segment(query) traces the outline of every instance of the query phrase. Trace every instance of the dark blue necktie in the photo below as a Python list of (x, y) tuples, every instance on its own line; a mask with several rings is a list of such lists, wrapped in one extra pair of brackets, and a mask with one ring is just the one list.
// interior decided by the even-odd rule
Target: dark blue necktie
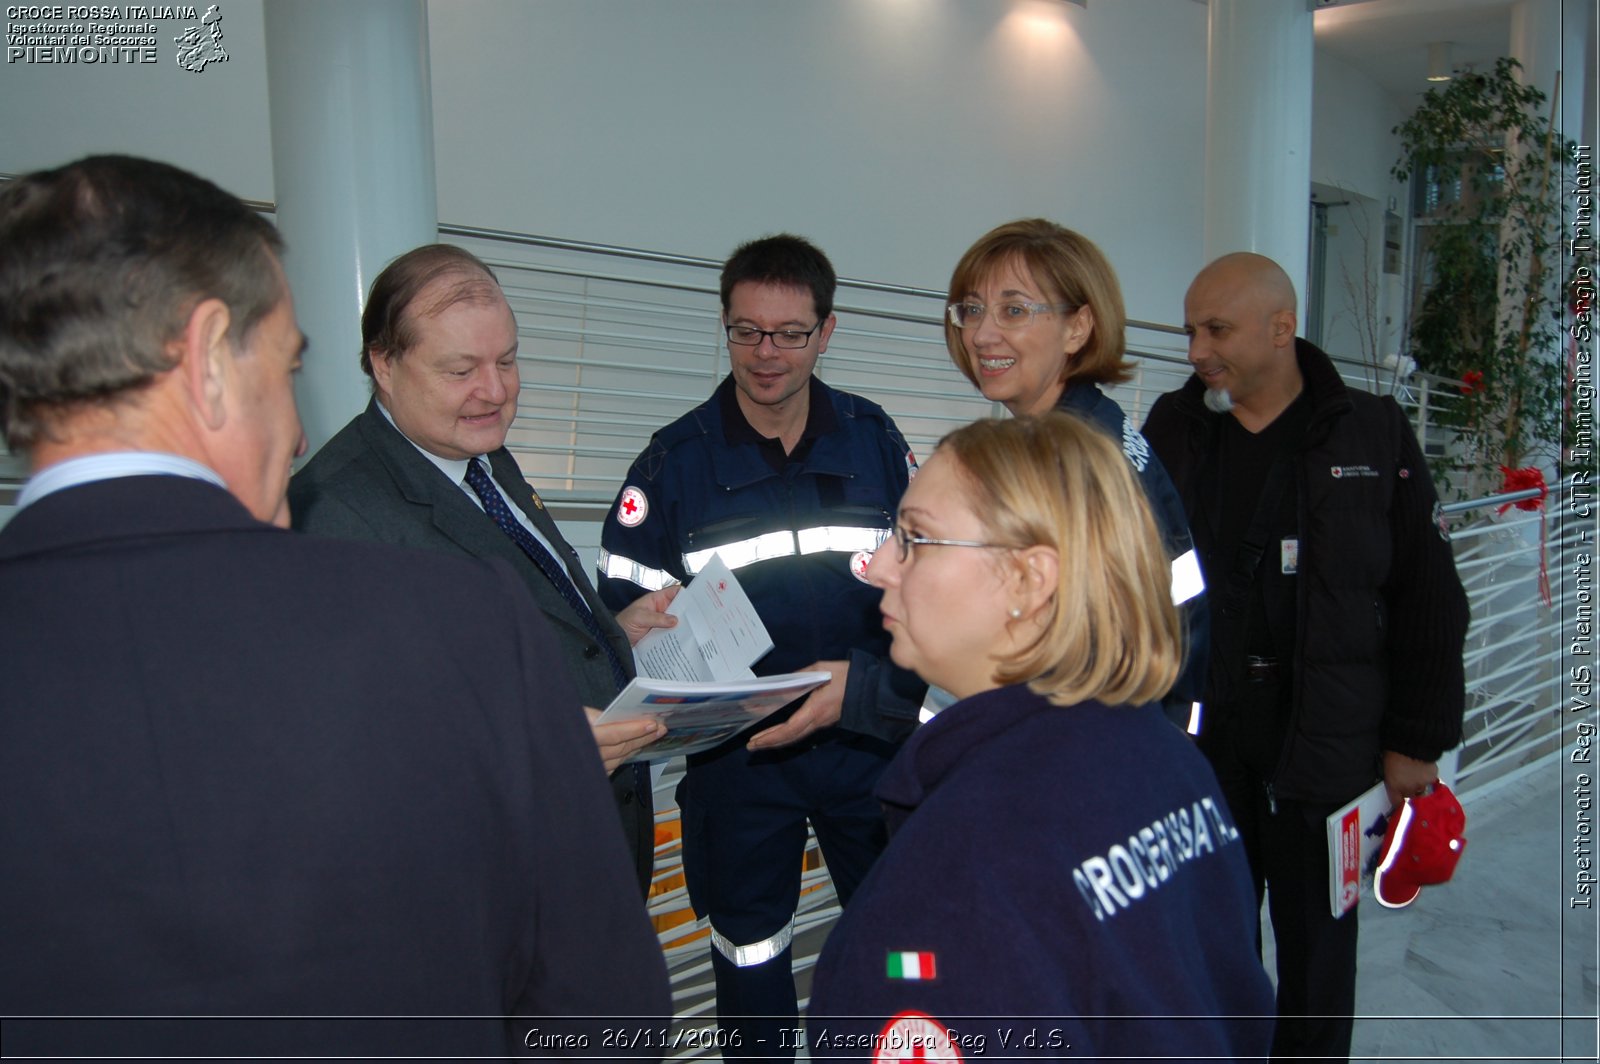
[[(605, 655), (611, 669), (616, 687), (619, 691), (628, 684), (628, 676), (621, 661), (592, 611), (584, 601), (572, 580), (558, 561), (515, 517), (477, 459), (468, 460), (466, 481), (482, 502), (486, 512), (507, 536), (513, 540), (546, 576), (581, 620), (588, 632)], [(631, 778), (640, 802), (650, 802), (652, 797), (648, 764), (637, 761), (632, 767)]]
[(506, 535), (512, 539), (546, 576), (577, 615), (606, 656), (618, 691), (628, 683), (628, 676), (608, 637), (562, 565), (515, 517), (476, 458), (468, 461), (466, 481), (482, 502), (486, 512)]

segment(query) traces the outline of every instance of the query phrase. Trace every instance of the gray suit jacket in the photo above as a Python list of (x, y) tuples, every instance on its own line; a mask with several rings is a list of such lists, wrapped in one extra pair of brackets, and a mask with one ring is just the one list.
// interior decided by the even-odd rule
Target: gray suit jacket
[[(545, 575), (497, 525), (396, 430), (372, 400), (366, 409), (333, 437), (292, 480), (289, 495), (294, 528), (339, 538), (360, 539), (506, 561), (519, 573), (554, 632), (584, 704), (603, 708), (617, 692), (609, 662), (582, 620)], [(594, 590), (577, 555), (535, 497), (511, 454), (503, 447), (488, 456), (496, 482), (552, 544), (631, 677), (633, 654), (625, 634)], [(648, 889), (654, 846), (653, 807), (647, 788), (638, 788), (632, 766), (624, 766), (611, 778), (625, 833), (643, 888)]]

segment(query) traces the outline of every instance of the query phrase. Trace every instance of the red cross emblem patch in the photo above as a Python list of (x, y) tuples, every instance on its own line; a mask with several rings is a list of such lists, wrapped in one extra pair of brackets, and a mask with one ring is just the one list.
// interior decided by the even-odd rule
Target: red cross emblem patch
[(850, 571), (857, 579), (864, 583), (868, 582), (867, 571), (873, 552), (869, 551), (856, 551), (850, 559)]
[(646, 497), (640, 489), (631, 485), (624, 488), (619, 499), (616, 517), (619, 523), (625, 527), (636, 527), (644, 521), (648, 513), (649, 505)]
[(939, 1021), (924, 1013), (908, 1009), (891, 1018), (877, 1039), (873, 1056), (874, 1064), (898, 1064), (902, 1062), (916, 1062), (920, 1064), (934, 1064), (938, 1062), (959, 1062), (963, 1059), (949, 1032)]

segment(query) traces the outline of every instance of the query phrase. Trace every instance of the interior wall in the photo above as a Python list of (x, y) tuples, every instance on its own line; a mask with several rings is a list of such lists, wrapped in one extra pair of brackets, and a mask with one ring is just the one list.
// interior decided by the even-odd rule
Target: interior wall
[[(0, 64), (0, 173), (20, 173), (58, 165), (87, 154), (124, 153), (157, 158), (196, 172), (245, 199), (272, 201), (273, 192), (262, 0), (225, 0), (221, 5), (221, 45), (229, 57), (194, 73), (177, 65), (175, 38), (200, 20), (180, 17), (140, 20), (156, 26), (155, 62), (46, 63), (26, 54)], [(58, 5), (6, 5), (0, 11), (8, 35), (31, 32), (30, 27), (63, 21), (11, 17), (13, 7)]]
[(1124, 280), (1132, 316), (1173, 321), (1200, 251), (1200, 188), (1188, 165), (1203, 155), (1206, 10), (1188, 0), (1122, 0), (1081, 8), (1051, 0), (542, 0), (460, 0), (430, 6), (441, 218), (721, 259), (741, 240), (786, 228), (816, 239), (845, 276), (941, 289), (964, 247), (995, 223), (1041, 214), (1081, 230), (1106, 248)]
[[(1086, 7), (1051, 0), (442, 0), (428, 5), (439, 213), (441, 220), (718, 259), (744, 238), (790, 228), (818, 240), (846, 277), (940, 289), (963, 248), (995, 223), (1043, 214), (1084, 232), (1105, 248), (1121, 278), (1131, 318), (1178, 323), (1183, 292), (1202, 260), (1207, 5), (1189, 0), (1094, 0)], [(12, 56), (0, 68), (0, 174), (25, 172), (96, 152), (140, 153), (195, 170), (249, 200), (274, 201), (262, 0), (224, 0), (220, 28), (227, 59), (192, 73), (175, 63), (175, 38), (196, 18), (186, 12), (157, 20), (158, 63), (43, 63)], [(1397, 108), (1357, 71), (1317, 54), (1312, 178), (1385, 202)], [(19, 476), (19, 463), (0, 452), (0, 521)], [(7, 34), (27, 31), (23, 16), (5, 10)]]
[(1357, 70), (1326, 52), (1318, 51), (1315, 62), (1313, 100), (1312, 181), (1385, 202), (1390, 195), (1398, 195), (1400, 188), (1388, 174), (1400, 155), (1399, 141), (1391, 129), (1404, 120), (1410, 110)]
[(1351, 66), (1319, 50), (1314, 71), (1312, 161), (1313, 191), (1330, 206), (1327, 257), (1324, 267), (1324, 346), (1331, 354), (1378, 361), (1402, 347), (1403, 292), (1396, 275), (1382, 274), (1386, 212), (1391, 206), (1404, 220), (1410, 211), (1404, 187), (1389, 174), (1400, 155), (1400, 142), (1391, 130), (1405, 119), (1410, 109)]
[[(845, 276), (941, 289), (959, 253), (986, 228), (1013, 217), (1042, 213), (1083, 231), (1104, 246), (1122, 277), (1130, 316), (1169, 323), (1181, 318), (1181, 294), (1200, 263), (1207, 8), (1190, 0), (1122, 0), (1079, 6), (1048, 0), (454, 0), (429, 5), (440, 219), (719, 259), (742, 239), (787, 227), (816, 238)], [(0, 171), (16, 172), (58, 163), (93, 150), (149, 154), (197, 170), (248, 199), (273, 199), (261, 0), (231, 0), (222, 6), (228, 60), (195, 75), (176, 66), (166, 45), (156, 66), (0, 64)], [(1352, 69), (1318, 55), (1313, 176), (1384, 201), (1395, 107)]]

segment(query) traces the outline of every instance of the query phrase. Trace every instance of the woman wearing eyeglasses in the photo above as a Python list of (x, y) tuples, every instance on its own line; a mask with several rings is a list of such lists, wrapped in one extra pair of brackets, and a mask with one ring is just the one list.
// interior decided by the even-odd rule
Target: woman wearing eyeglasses
[(880, 587), (893, 660), (960, 699), (914, 733), (879, 782), (892, 840), (832, 931), (816, 970), (807, 1027), (812, 1056), (943, 1059), (984, 1055), (1254, 1057), (1269, 1051), (1274, 997), (1255, 950), (1256, 905), (1239, 834), (1207, 762), (1153, 701), (1171, 685), (1182, 657), (1181, 623), (1169, 596), (1167, 562), (1147, 501), (1119, 447), (1083, 420), (1048, 412), (1041, 418), (978, 421), (945, 437), (901, 499), (894, 536), (872, 557), (868, 581)]
[(1190, 726), (1191, 707), (1201, 696), (1209, 647), (1209, 621), (1198, 564), (1181, 500), (1163, 466), (1119, 405), (1100, 390), (1131, 378), (1131, 365), (1125, 357), (1125, 311), (1118, 279), (1101, 249), (1081, 234), (1044, 219), (1025, 219), (1003, 224), (981, 237), (960, 259), (951, 278), (945, 330), (947, 349), (956, 367), (986, 396), (1020, 417), (1061, 409), (1093, 421), (1115, 441), (1137, 473), (1152, 506), (1171, 564), (1173, 600), (1183, 604), (1190, 653), (1166, 702), (1171, 719)]

